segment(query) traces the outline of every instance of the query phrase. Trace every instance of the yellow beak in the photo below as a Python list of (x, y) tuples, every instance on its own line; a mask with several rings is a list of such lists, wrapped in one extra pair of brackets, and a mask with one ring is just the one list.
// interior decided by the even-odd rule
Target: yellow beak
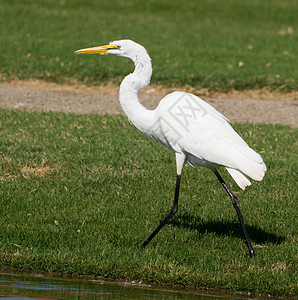
[(108, 52), (106, 51), (113, 50), (119, 50), (120, 48), (120, 46), (116, 45), (103, 45), (105, 46), (100, 46), (88, 48), (80, 49), (73, 52), (76, 54), (104, 54)]

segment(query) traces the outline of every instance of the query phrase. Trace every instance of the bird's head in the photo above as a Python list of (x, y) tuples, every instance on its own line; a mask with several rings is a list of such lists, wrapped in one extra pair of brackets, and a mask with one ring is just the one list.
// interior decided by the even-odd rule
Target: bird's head
[(140, 55), (144, 53), (147, 53), (144, 47), (131, 40), (117, 40), (119, 41), (115, 41), (111, 42), (107, 45), (81, 49), (74, 52), (76, 54), (113, 54), (118, 56), (127, 57), (133, 59)]

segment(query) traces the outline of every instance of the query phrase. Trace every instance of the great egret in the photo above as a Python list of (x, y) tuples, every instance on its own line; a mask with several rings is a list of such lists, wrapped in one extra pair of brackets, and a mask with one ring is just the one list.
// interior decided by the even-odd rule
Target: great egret
[(129, 120), (140, 131), (174, 151), (176, 156), (177, 172), (175, 194), (173, 204), (169, 214), (164, 218), (153, 232), (141, 246), (146, 247), (151, 240), (172, 217), (178, 210), (179, 189), (182, 170), (185, 163), (193, 164), (206, 167), (212, 170), (230, 197), (235, 208), (240, 221), (249, 251), (250, 257), (255, 256), (241, 213), (238, 200), (226, 184), (216, 169), (221, 166), (225, 167), (240, 188), (244, 189), (251, 184), (249, 177), (257, 181), (261, 181), (266, 171), (266, 167), (260, 155), (250, 148), (246, 143), (233, 129), (226, 118), (211, 106), (195, 95), (176, 91), (163, 98), (155, 110), (148, 110), (141, 104), (138, 98), (138, 91), (150, 83), (152, 72), (151, 58), (144, 47), (130, 40), (121, 40), (112, 42), (108, 45), (82, 49), (75, 51), (76, 54), (111, 54), (130, 58), (135, 64), (134, 72), (126, 76), (120, 86), (120, 103)]

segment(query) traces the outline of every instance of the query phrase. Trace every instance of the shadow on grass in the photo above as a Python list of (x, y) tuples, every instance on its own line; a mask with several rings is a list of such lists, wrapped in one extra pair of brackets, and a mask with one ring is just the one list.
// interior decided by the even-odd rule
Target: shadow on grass
[[(203, 222), (200, 218), (187, 214), (181, 214), (176, 216), (171, 220), (170, 224), (174, 226), (186, 228), (192, 230), (196, 230), (201, 233), (214, 233), (218, 235), (224, 235), (231, 236), (243, 239), (243, 232), (240, 223), (236, 221), (235, 222), (225, 221), (215, 221)], [(269, 233), (260, 228), (250, 225), (246, 225), (246, 226), (250, 239), (256, 243), (261, 244), (266, 244), (270, 243), (275, 244), (280, 244), (285, 241), (285, 238), (272, 233)]]

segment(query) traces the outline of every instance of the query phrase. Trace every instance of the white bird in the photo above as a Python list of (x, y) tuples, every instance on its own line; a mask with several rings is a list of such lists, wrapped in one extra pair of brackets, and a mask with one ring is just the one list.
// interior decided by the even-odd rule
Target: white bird
[(255, 255), (254, 251), (247, 233), (237, 198), (228, 187), (216, 169), (221, 166), (225, 167), (240, 188), (244, 189), (251, 184), (249, 178), (258, 181), (262, 180), (266, 171), (266, 167), (260, 155), (250, 148), (246, 143), (234, 130), (229, 123), (228, 119), (203, 100), (192, 94), (176, 91), (163, 98), (155, 110), (148, 110), (141, 104), (138, 98), (138, 91), (147, 86), (150, 82), (152, 71), (151, 59), (144, 47), (130, 40), (121, 40), (112, 42), (108, 45), (82, 49), (75, 51), (76, 54), (110, 54), (130, 58), (135, 64), (134, 72), (126, 76), (120, 86), (120, 103), (129, 120), (140, 131), (174, 151), (176, 156), (177, 174), (174, 201), (170, 212), (141, 246), (145, 247), (178, 210), (178, 203), (180, 180), (183, 167), (185, 163), (207, 167), (213, 171), (231, 198), (241, 224), (251, 258)]

